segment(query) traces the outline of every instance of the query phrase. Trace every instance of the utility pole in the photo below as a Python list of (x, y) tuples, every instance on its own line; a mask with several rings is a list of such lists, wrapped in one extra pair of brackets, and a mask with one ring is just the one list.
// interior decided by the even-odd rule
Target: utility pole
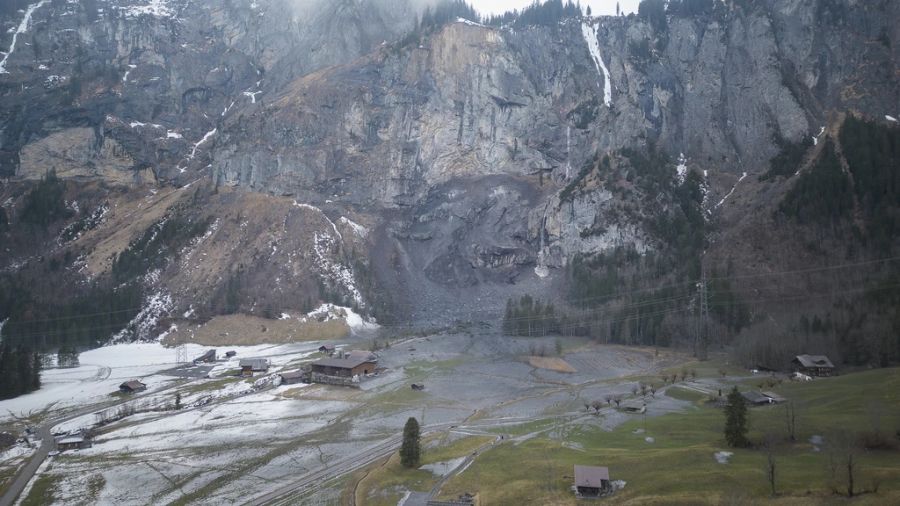
[(708, 357), (708, 342), (709, 338), (708, 333), (709, 308), (707, 282), (705, 267), (701, 261), (701, 278), (698, 284), (698, 309), (697, 328), (696, 328), (694, 352), (695, 356), (701, 360), (706, 360)]

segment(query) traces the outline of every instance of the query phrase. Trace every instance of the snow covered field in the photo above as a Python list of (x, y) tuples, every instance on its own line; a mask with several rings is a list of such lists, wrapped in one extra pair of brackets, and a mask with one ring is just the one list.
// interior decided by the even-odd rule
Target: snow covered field
[[(23, 417), (49, 409), (67, 408), (109, 400), (109, 394), (118, 390), (120, 383), (137, 378), (148, 386), (148, 391), (154, 391), (164, 387), (176, 378), (160, 373), (177, 366), (175, 349), (165, 347), (158, 342), (121, 344), (100, 348), (80, 353), (80, 367), (67, 369), (49, 369), (42, 372), (42, 386), (40, 390), (17, 398), (0, 402), (0, 421), (14, 417)], [(227, 361), (217, 363), (209, 375), (214, 376), (230, 369), (237, 369), (240, 358), (255, 357), (269, 358), (274, 368), (269, 372), (275, 372), (289, 362), (311, 355), (318, 347), (318, 343), (300, 343), (283, 345), (268, 345), (228, 347), (228, 350), (236, 350), (238, 355)], [(186, 346), (189, 359), (200, 355), (211, 347), (190, 344)], [(223, 354), (225, 350), (219, 350), (219, 355)]]

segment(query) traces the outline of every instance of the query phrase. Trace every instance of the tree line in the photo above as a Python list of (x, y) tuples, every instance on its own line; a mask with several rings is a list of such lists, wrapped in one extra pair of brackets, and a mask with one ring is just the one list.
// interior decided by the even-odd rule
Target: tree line
[(5, 340), (0, 347), (0, 400), (10, 399), (36, 390), (40, 387), (40, 372), (42, 364), (40, 354), (35, 352), (31, 349), (20, 345), (15, 347)]

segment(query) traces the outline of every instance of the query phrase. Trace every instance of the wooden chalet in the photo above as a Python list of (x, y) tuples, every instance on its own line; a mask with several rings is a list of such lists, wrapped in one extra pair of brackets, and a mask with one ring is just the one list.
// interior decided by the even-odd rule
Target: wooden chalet
[(349, 378), (373, 373), (377, 365), (376, 362), (367, 358), (325, 358), (312, 363), (311, 365), (313, 374), (320, 374), (326, 376)]
[(586, 466), (574, 465), (576, 495), (583, 498), (598, 497), (613, 491), (609, 475), (608, 467), (590, 466)]
[(145, 391), (147, 387), (141, 382), (136, 380), (133, 380), (122, 383), (119, 387), (119, 391), (126, 394), (132, 394), (138, 392)]
[(792, 361), (795, 371), (811, 376), (818, 377), (834, 375), (835, 367), (826, 355), (797, 355)]
[(284, 372), (279, 374), (281, 378), (281, 384), (285, 385), (301, 383), (305, 383), (309, 376), (309, 373), (303, 371), (297, 370), (299, 371)]
[(56, 443), (58, 451), (63, 451), (89, 448), (92, 446), (91, 441), (80, 435), (74, 435), (70, 436), (65, 436), (57, 439)]
[(240, 359), (239, 366), (241, 369), (241, 376), (248, 377), (252, 377), (254, 372), (264, 372), (268, 371), (269, 365), (268, 359), (262, 358), (249, 358), (245, 359)]
[(331, 356), (335, 353), (336, 349), (335, 345), (331, 344), (326, 344), (319, 347), (318, 351), (329, 356)]

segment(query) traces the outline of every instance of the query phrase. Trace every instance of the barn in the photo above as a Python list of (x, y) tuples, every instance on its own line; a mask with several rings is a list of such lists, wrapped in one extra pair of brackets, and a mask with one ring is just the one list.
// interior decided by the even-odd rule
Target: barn
[(298, 371), (285, 372), (278, 374), (281, 378), (281, 384), (286, 385), (292, 384), (303, 383), (308, 378), (309, 374), (304, 372), (300, 370), (296, 370)]
[(146, 385), (139, 381), (135, 380), (133, 380), (122, 383), (119, 388), (120, 392), (128, 394), (132, 394), (138, 392), (146, 390)]
[(811, 376), (830, 376), (834, 373), (835, 367), (826, 355), (805, 355), (797, 355), (792, 361), (795, 371)]
[(89, 448), (92, 446), (90, 440), (85, 439), (82, 435), (75, 435), (73, 436), (68, 436), (57, 439), (56, 444), (59, 451), (71, 450)]
[(356, 358), (325, 358), (312, 363), (312, 373), (326, 376), (350, 378), (356, 376), (374, 373), (377, 363), (367, 357), (360, 357)]
[(240, 359), (239, 366), (241, 369), (241, 376), (252, 377), (254, 372), (264, 372), (268, 371), (269, 365), (268, 359), (262, 358), (249, 358), (245, 359)]
[(609, 476), (609, 471), (607, 467), (574, 465), (576, 495), (580, 497), (584, 498), (601, 496), (611, 491), (612, 488)]

